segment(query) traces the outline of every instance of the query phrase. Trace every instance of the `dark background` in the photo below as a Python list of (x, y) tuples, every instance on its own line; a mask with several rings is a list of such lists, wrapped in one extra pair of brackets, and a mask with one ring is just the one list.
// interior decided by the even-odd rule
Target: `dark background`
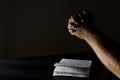
[(117, 41), (120, 41), (119, 34), (120, 36), (120, 30), (119, 32), (120, 26), (120, 19), (119, 0), (1, 0), (0, 3), (0, 56), (3, 57), (23, 57), (28, 56), (26, 57), (33, 56), (39, 56), (57, 54), (83, 52), (88, 52), (92, 51), (90, 47), (83, 41), (77, 38), (70, 35), (67, 30), (67, 20), (70, 16), (71, 15), (81, 10), (87, 10), (92, 12), (95, 17), (96, 25), (107, 35), (113, 39)]

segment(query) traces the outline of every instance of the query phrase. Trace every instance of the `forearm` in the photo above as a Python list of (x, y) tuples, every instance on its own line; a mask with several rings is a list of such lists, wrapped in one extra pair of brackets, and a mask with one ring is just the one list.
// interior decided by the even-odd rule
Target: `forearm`
[(86, 37), (85, 40), (91, 47), (94, 51), (102, 63), (112, 72), (118, 77), (120, 78), (120, 59), (116, 58), (119, 57), (115, 55), (118, 54), (116, 50), (113, 50), (115, 49), (111, 47), (115, 47), (111, 44), (113, 43), (110, 41), (112, 43), (109, 43), (110, 38), (109, 40), (106, 36), (102, 35), (102, 33), (97, 31), (98, 32), (93, 33), (95, 32), (91, 33), (93, 32), (88, 32)]
[(115, 46), (117, 45), (110, 39), (97, 29), (96, 28), (94, 23), (94, 19), (92, 15), (88, 12), (82, 11), (84, 12), (82, 12), (79, 14), (71, 16), (68, 20), (68, 26), (67, 26), (70, 33), (70, 34), (75, 36), (86, 41), (91, 47), (94, 51), (103, 64), (112, 72), (118, 77), (120, 78), (120, 44), (119, 46)]

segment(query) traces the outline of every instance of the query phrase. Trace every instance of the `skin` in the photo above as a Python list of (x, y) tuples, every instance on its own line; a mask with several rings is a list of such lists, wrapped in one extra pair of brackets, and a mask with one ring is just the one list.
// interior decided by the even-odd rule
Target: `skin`
[[(87, 17), (90, 17), (85, 15), (88, 13), (84, 11), (85, 12), (82, 12), (78, 14), (72, 16), (68, 19), (68, 25), (67, 27), (70, 34), (75, 36), (81, 39), (86, 41), (90, 46), (93, 50), (102, 63), (104, 64), (107, 69), (108, 69), (119, 78), (120, 78), (120, 46), (115, 42), (109, 38), (98, 29), (96, 27), (94, 23), (94, 19), (93, 21), (89, 21), (89, 19), (87, 22)], [(75, 16), (77, 15), (77, 19), (78, 18), (77, 20)], [(86, 19), (82, 18), (85, 17), (86, 17)], [(80, 20), (82, 21), (79, 21)]]

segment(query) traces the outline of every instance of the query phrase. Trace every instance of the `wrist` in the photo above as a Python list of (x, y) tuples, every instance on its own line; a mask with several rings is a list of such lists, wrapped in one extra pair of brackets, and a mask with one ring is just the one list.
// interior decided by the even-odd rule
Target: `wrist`
[(86, 33), (84, 35), (84, 40), (87, 41), (88, 41), (96, 37), (97, 36), (97, 32), (96, 32), (92, 30), (87, 30), (85, 31)]

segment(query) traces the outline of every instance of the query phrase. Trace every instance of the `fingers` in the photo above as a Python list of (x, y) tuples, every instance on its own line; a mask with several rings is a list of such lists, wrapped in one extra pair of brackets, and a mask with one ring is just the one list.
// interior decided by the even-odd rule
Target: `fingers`
[(72, 15), (68, 20), (69, 23), (73, 23), (77, 24), (77, 23)]
[(69, 22), (72, 23), (70, 22), (74, 23), (78, 25), (82, 25), (84, 22), (85, 17), (86, 15), (86, 11), (82, 11), (81, 13), (77, 14), (75, 14), (68, 19)]
[(76, 30), (68, 30), (70, 34), (74, 35), (74, 32), (76, 32)]
[(80, 26), (76, 24), (78, 24), (75, 19), (74, 16), (71, 16), (68, 20), (68, 31), (72, 34), (77, 31), (77, 27), (78, 27)]
[(74, 32), (78, 29), (77, 28), (81, 26), (82, 25), (80, 25), (75, 21), (77, 21), (75, 17), (76, 16), (71, 16), (68, 20), (68, 29), (70, 33)]
[(72, 29), (70, 28), (75, 29), (79, 26), (77, 24), (70, 22), (68, 22), (68, 24), (69, 28), (67, 29)]
[(86, 11), (82, 11), (81, 13), (77, 14), (75, 14), (68, 19), (68, 29), (70, 33), (76, 32), (78, 27), (79, 27), (83, 26), (85, 21), (84, 20), (86, 15)]
[(76, 31), (77, 30), (77, 26), (76, 28), (74, 23), (68, 23), (68, 29), (70, 33), (72, 33)]

